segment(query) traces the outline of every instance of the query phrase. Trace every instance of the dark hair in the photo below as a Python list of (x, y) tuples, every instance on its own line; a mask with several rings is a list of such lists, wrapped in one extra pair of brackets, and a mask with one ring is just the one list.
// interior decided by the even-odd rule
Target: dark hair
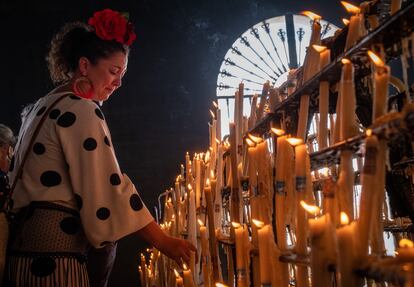
[(81, 22), (72, 22), (64, 25), (58, 33), (53, 38), (51, 42), (51, 46), (48, 54), (46, 58), (50, 74), (52, 81), (56, 84), (67, 82), (72, 77), (78, 66), (79, 60), (82, 57), (86, 57), (92, 64), (96, 64), (100, 59), (109, 57), (115, 52), (122, 52), (128, 55), (129, 51), (129, 47), (113, 40), (114, 41), (103, 40), (96, 35), (91, 26)]

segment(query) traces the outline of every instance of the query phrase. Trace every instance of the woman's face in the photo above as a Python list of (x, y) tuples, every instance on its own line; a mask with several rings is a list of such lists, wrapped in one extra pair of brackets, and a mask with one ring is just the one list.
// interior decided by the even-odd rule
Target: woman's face
[(114, 53), (107, 58), (100, 59), (95, 65), (88, 61), (84, 66), (80, 66), (81, 73), (87, 76), (91, 82), (93, 87), (94, 94), (92, 99), (98, 101), (106, 101), (109, 97), (116, 89), (120, 87), (122, 83), (122, 78), (127, 70), (128, 56), (124, 53), (120, 51)]

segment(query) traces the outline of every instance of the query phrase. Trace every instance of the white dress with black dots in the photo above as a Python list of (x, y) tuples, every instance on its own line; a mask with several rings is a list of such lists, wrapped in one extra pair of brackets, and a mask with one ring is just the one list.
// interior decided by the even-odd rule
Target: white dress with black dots
[[(131, 180), (120, 170), (112, 144), (110, 133), (101, 110), (93, 101), (80, 98), (70, 93), (50, 111), (33, 145), (28, 147), (31, 136), (45, 111), (62, 93), (49, 95), (38, 100), (26, 117), (21, 127), (15, 155), (11, 164), (11, 181), (15, 177), (25, 151), (29, 148), (29, 154), (24, 164), (22, 176), (18, 181), (12, 198), (14, 211), (22, 210), (34, 202), (47, 202), (79, 212), (78, 217), (72, 214), (63, 216), (64, 220), (57, 223), (63, 236), (74, 236), (84, 232), (88, 242), (98, 248), (115, 241), (144, 227), (154, 220), (143, 202)], [(14, 257), (8, 261), (13, 263), (13, 267), (9, 273), (9, 280), (20, 281), (16, 286), (66, 286), (70, 280), (69, 286), (85, 286), (85, 266), (84, 262), (63, 256), (53, 256), (53, 250), (49, 250), (47, 260), (52, 261), (46, 270), (40, 266), (34, 266), (44, 250), (28, 250), (27, 256)], [(31, 218), (23, 224), (30, 224), (35, 216), (30, 214)], [(69, 279), (61, 279), (68, 274), (76, 274)], [(50, 240), (58, 236), (54, 234), (40, 236), (48, 236)], [(77, 261), (81, 266), (73, 266)], [(21, 274), (26, 274), (26, 278), (21, 278)], [(45, 283), (28, 284), (32, 282), (41, 282)], [(66, 275), (58, 277), (63, 271)], [(48, 213), (37, 213), (42, 216)], [(60, 266), (64, 266), (65, 270), (61, 270)], [(77, 284), (75, 278), (79, 276)], [(45, 241), (44, 237), (38, 240)]]

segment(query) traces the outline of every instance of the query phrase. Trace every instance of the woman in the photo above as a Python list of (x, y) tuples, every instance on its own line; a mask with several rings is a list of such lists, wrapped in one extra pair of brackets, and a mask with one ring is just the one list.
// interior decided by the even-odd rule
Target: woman
[[(11, 180), (18, 179), (12, 198), (15, 214), (9, 252), (7, 278), (12, 286), (89, 286), (85, 262), (85, 253), (89, 243), (96, 248), (104, 247), (133, 232), (179, 263), (183, 260), (189, 263), (190, 253), (196, 249), (189, 242), (166, 235), (154, 221), (129, 178), (120, 170), (112, 144), (111, 137), (102, 112), (96, 102), (106, 101), (120, 85), (127, 68), (129, 47), (135, 38), (132, 25), (120, 13), (107, 9), (96, 13), (87, 24), (74, 23), (64, 26), (51, 42), (51, 48), (47, 59), (52, 80), (61, 85), (43, 98), (39, 99), (25, 117), (20, 131), (14, 159), (11, 165)], [(36, 127), (50, 106), (61, 96), (65, 96), (48, 113), (33, 144), (29, 146), (29, 142)], [(23, 171), (19, 173), (26, 149), (29, 153), (23, 165)]]

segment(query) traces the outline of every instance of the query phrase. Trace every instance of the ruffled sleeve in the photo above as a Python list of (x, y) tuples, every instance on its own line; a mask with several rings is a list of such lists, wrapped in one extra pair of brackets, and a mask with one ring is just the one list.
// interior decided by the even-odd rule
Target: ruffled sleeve
[(79, 99), (69, 106), (59, 117), (56, 124), (56, 131), (62, 147), (65, 158), (69, 167), (69, 174), (75, 198), (80, 209), (81, 220), (87, 237), (91, 244), (96, 247), (103, 247), (106, 243), (115, 241), (144, 227), (151, 222), (153, 218), (143, 202), (135, 187), (127, 175), (121, 173), (114, 151), (109, 131), (104, 117), (99, 107), (93, 101)]

